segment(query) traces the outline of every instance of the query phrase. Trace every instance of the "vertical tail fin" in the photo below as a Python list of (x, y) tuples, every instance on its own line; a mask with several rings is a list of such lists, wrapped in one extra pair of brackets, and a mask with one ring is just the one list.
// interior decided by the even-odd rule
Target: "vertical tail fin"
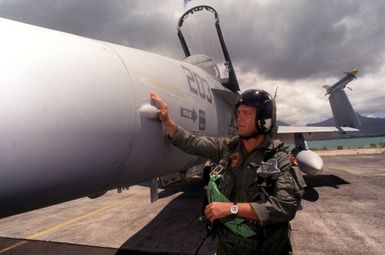
[(339, 90), (334, 92), (329, 96), (329, 100), (332, 110), (335, 121), (337, 127), (348, 127), (359, 128), (361, 125), (361, 123), (353, 109), (353, 108), (344, 90)]

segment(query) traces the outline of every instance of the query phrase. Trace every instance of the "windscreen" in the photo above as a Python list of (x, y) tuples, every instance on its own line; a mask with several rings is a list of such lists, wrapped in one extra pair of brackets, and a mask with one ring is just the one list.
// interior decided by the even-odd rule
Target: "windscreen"
[(231, 74), (232, 66), (222, 35), (219, 25), (219, 19), (217, 13), (212, 7), (206, 6), (197, 6), (186, 12), (180, 19), (178, 25), (178, 35), (181, 41), (186, 57), (191, 55), (202, 54), (207, 56), (212, 59), (218, 68), (221, 80), (225, 87), (227, 83), (236, 83), (231, 85), (229, 89), (237, 91), (238, 85), (236, 81), (235, 74)]

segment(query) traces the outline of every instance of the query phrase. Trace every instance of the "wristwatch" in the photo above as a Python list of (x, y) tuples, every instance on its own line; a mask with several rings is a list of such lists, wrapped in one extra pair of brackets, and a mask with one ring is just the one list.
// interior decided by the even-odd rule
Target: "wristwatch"
[(239, 210), (237, 205), (238, 204), (234, 202), (231, 206), (230, 210), (231, 212), (231, 214), (236, 215), (237, 215)]

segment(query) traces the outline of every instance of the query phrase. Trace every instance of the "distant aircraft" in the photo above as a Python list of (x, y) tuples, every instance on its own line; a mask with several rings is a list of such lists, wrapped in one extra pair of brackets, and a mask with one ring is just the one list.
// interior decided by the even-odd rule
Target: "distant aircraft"
[[(202, 163), (204, 159), (186, 154), (170, 144), (158, 120), (156, 104), (150, 100), (150, 92), (158, 93), (168, 104), (170, 113), (179, 125), (197, 135), (232, 136), (235, 132), (233, 105), (238, 98), (239, 87), (232, 64), (221, 33), (217, 12), (209, 6), (197, 6), (187, 11), (179, 21), (178, 32), (186, 57), (181, 61), (135, 49), (0, 18), (0, 109), (0, 218), (86, 196), (95, 198), (112, 189), (120, 190), (147, 180), (152, 180), (151, 195), (156, 198), (156, 178), (168, 174), (186, 170)], [(322, 171), (323, 161), (318, 155), (308, 149), (305, 138), (341, 132), (354, 131), (358, 129), (344, 127), (278, 127), (277, 137), (295, 144), (294, 154), (298, 160), (302, 171), (309, 174), (317, 174)], [(187, 43), (181, 29), (188, 18), (194, 17), (198, 13), (203, 13), (212, 19), (223, 54), (223, 63), (215, 62), (201, 52), (193, 52)]]
[(345, 86), (350, 89), (347, 84), (358, 77), (356, 77), (358, 71), (357, 69), (353, 69), (352, 72), (345, 72), (347, 75), (333, 85), (331, 86), (325, 85), (321, 86), (327, 90), (325, 96), (330, 94), (329, 99), (335, 121), (336, 126), (343, 127), (353, 127), (358, 128), (362, 125), (352, 107), (350, 102), (344, 90)]
[[(311, 175), (316, 175), (321, 173), (323, 168), (323, 161), (314, 151), (309, 150), (306, 139), (323, 139), (333, 137), (333, 132), (336, 133), (357, 132), (361, 124), (344, 90), (347, 84), (357, 77), (358, 69), (353, 69), (352, 73), (345, 72), (346, 76), (331, 86), (323, 85), (323, 87), (327, 89), (326, 95), (330, 94), (329, 99), (335, 121), (336, 127), (305, 127), (283, 126), (278, 127), (278, 137), (286, 143), (294, 143), (296, 147), (292, 150), (292, 154), (295, 155), (300, 165), (300, 169), (304, 172)], [(290, 134), (294, 134), (294, 136), (287, 136)]]

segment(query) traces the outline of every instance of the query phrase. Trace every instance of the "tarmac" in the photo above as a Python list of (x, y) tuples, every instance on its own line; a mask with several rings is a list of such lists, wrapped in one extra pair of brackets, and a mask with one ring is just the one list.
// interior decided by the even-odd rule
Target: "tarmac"
[[(145, 185), (138, 185), (120, 193), (113, 191), (93, 200), (85, 198), (5, 218), (0, 219), (0, 254), (144, 254), (194, 254), (206, 234), (205, 224), (197, 220), (201, 214), (201, 203), (204, 192), (201, 178), (193, 178), (186, 181), (177, 183), (160, 190), (159, 198), (155, 203), (150, 202), (149, 188)], [(385, 200), (383, 196), (385, 189), (385, 153), (378, 152), (374, 154), (356, 153), (350, 155), (324, 156), (325, 170), (323, 174), (318, 176), (305, 176), (307, 185), (301, 207), (292, 223), (292, 236), (293, 254), (384, 254), (385, 246)], [(217, 240), (207, 237), (198, 254), (214, 254)]]

